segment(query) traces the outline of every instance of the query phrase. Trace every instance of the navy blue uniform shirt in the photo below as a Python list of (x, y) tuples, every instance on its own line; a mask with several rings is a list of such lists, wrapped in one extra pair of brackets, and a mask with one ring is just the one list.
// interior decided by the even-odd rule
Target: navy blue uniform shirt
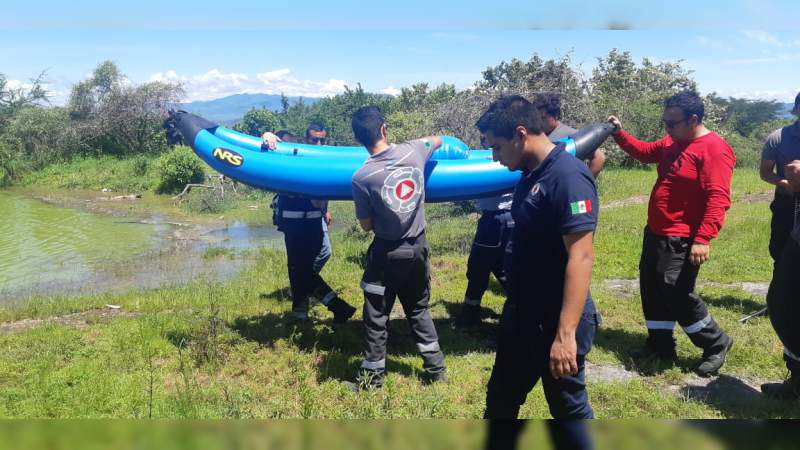
[[(568, 256), (563, 239), (564, 235), (595, 230), (598, 218), (598, 197), (594, 179), (586, 164), (564, 151), (566, 146), (560, 142), (534, 171), (525, 173), (516, 187), (511, 211), (515, 224), (505, 260), (509, 300), (515, 304), (521, 321), (529, 326), (539, 325), (549, 334), (554, 333), (558, 325), (563, 298), (565, 275)], [(589, 295), (583, 315), (595, 313), (594, 305)]]

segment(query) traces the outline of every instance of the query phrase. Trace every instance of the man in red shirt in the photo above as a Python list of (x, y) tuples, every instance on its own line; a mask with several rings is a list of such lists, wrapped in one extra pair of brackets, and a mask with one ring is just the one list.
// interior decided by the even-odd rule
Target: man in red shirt
[(644, 354), (671, 360), (676, 358), (673, 330), (677, 321), (694, 344), (703, 349), (703, 359), (695, 370), (700, 376), (709, 376), (718, 372), (733, 341), (711, 317), (704, 301), (693, 292), (700, 265), (709, 259), (711, 240), (717, 236), (723, 225), (726, 210), (730, 207), (730, 184), (735, 163), (734, 152), (724, 139), (703, 125), (704, 108), (703, 101), (695, 91), (683, 91), (665, 100), (662, 119), (668, 135), (654, 142), (642, 142), (623, 130), (619, 120), (613, 116), (607, 120), (615, 126), (614, 139), (625, 152), (640, 162), (658, 164), (658, 177), (651, 193), (640, 264), (640, 287), (643, 309), (648, 331)]

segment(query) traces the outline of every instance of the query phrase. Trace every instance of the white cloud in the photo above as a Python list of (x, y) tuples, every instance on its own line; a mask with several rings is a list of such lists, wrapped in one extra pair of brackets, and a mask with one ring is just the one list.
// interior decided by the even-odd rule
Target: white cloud
[(795, 48), (800, 47), (800, 39), (789, 40), (785, 41), (770, 33), (756, 30), (746, 30), (741, 33), (746, 37), (757, 42), (771, 46), (781, 48)]
[(755, 100), (774, 100), (780, 102), (789, 103), (793, 102), (795, 97), (800, 90), (800, 87), (792, 90), (749, 90), (718, 89), (713, 92), (722, 97), (731, 97)]
[(392, 86), (389, 86), (381, 90), (381, 93), (387, 94), (388, 95), (395, 96), (395, 97), (401, 94), (401, 90)]
[(260, 73), (256, 75), (258, 79), (264, 82), (272, 82), (280, 79), (289, 75), (291, 69), (285, 68), (280, 69), (268, 72)]
[(285, 68), (254, 74), (250, 74), (233, 72), (227, 73), (215, 68), (204, 73), (196, 75), (188, 75), (180, 74), (173, 70), (154, 73), (148, 81), (177, 82), (182, 84), (187, 95), (186, 101), (209, 100), (236, 94), (248, 93), (285, 94), (289, 96), (324, 97), (339, 94), (345, 90), (345, 80), (331, 79), (325, 81), (303, 80), (291, 76), (291, 69)]

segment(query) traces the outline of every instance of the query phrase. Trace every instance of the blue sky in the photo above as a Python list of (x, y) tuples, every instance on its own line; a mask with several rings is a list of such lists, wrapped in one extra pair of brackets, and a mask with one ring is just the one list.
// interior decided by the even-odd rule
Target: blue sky
[(180, 0), (170, 2), (142, 0), (119, 6), (107, 2), (24, 2), (3, 6), (0, 18), (0, 71), (19, 86), (46, 68), (55, 104), (63, 101), (71, 84), (84, 78), (99, 62), (111, 58), (134, 84), (151, 80), (175, 80), (185, 83), (188, 100), (209, 99), (242, 92), (286, 93), (290, 95), (320, 96), (334, 94), (359, 82), (370, 91), (391, 92), (416, 82), (453, 83), (459, 88), (469, 87), (486, 67), (511, 58), (527, 59), (534, 53), (553, 58), (567, 53), (589, 73), (598, 58), (613, 48), (630, 51), (637, 59), (684, 60), (686, 67), (693, 70), (702, 92), (789, 101), (800, 89), (800, 33), (797, 26), (800, 1), (657, 2), (668, 6), (643, 6), (646, 2), (593, 2), (589, 9), (571, 0), (543, 9), (532, 0), (524, 2), (439, 1), (434, 4), (413, 0), (384, 4), (375, 1), (287, 2), (261, 7), (265, 2), (216, 2), (214, 6)]

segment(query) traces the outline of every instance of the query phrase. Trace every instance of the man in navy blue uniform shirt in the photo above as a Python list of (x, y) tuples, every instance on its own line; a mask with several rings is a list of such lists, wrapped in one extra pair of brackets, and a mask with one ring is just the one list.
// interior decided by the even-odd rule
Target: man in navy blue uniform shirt
[[(557, 419), (593, 419), (593, 412), (588, 400), (584, 375), (584, 364), (597, 328), (598, 318), (589, 290), (593, 261), (593, 237), (598, 215), (598, 199), (594, 178), (584, 163), (565, 152), (564, 144), (553, 144), (544, 132), (540, 114), (532, 104), (520, 96), (501, 97), (491, 105), (479, 123), (493, 151), (493, 157), (511, 170), (521, 170), (524, 174), (515, 189), (511, 211), (515, 224), (506, 256), (507, 291), (508, 297), (501, 319), (495, 364), (488, 385), (485, 417), (492, 419), (515, 419), (528, 394), (541, 378), (552, 416)], [(583, 420), (559, 420), (551, 423), (552, 436), (557, 448), (590, 448), (591, 444)]]

